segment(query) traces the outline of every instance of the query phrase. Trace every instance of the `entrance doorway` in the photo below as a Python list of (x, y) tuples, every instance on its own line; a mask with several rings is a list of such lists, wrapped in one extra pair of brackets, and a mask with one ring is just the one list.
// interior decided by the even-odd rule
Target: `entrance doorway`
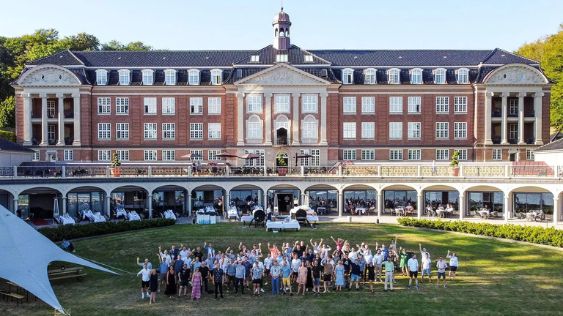
[(276, 130), (276, 144), (279, 145), (284, 145), (282, 146), (288, 145), (288, 132), (286, 128), (282, 127)]
[(509, 154), (509, 161), (513, 162), (517, 161), (517, 153), (513, 152), (512, 152), (510, 153)]
[(294, 198), (292, 193), (276, 193), (276, 196), (274, 201), (275, 203), (274, 207), (278, 209), (278, 214), (289, 214), (290, 211), (293, 207), (294, 202)]

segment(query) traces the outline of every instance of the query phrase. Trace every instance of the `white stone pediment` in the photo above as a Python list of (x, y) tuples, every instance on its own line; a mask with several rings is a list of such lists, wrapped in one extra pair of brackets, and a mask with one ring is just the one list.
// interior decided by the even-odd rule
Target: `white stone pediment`
[(514, 85), (521, 84), (525, 85), (530, 84), (547, 84), (548, 82), (547, 78), (537, 69), (527, 65), (519, 64), (509, 64), (511, 65), (506, 65), (494, 70), (485, 77), (484, 82), (487, 84), (501, 84)]
[(70, 71), (62, 67), (54, 65), (43, 65), (41, 66), (33, 67), (23, 74), (17, 81), (18, 85), (30, 87), (39, 86), (77, 86), (81, 85), (80, 80)]
[(306, 85), (326, 85), (331, 83), (323, 79), (291, 66), (284, 64), (279, 64), (277, 65), (235, 82), (235, 85), (248, 85), (271, 86)]

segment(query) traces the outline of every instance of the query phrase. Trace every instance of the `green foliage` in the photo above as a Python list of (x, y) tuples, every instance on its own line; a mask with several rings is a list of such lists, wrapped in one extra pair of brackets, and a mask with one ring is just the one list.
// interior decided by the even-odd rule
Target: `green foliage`
[(0, 101), (0, 128), (14, 127), (15, 125), (15, 100), (14, 96), (10, 96), (8, 97), (2, 101)]
[(460, 154), (459, 151), (455, 150), (452, 155), (451, 159), (450, 164), (452, 167), (457, 167), (459, 164), (459, 158)]
[(277, 166), (282, 167), (287, 166), (287, 162), (285, 158), (280, 154), (276, 157), (277, 162)]
[(16, 137), (15, 133), (11, 131), (1, 130), (0, 131), (0, 138), (3, 139), (5, 139), (14, 142), (16, 141)]
[(114, 152), (112, 156), (111, 165), (113, 168), (121, 166), (121, 161), (120, 163), (119, 157), (117, 153), (118, 152)]
[(98, 38), (93, 35), (81, 32), (75, 35), (71, 35), (61, 40), (66, 48), (73, 51), (94, 51), (99, 50), (100, 44)]
[(37, 230), (52, 241), (56, 242), (65, 239), (71, 239), (95, 236), (114, 233), (158, 227), (170, 226), (175, 224), (175, 220), (169, 219), (150, 219), (152, 220), (134, 221), (110, 222), (94, 223), (82, 225), (64, 225), (53, 228), (44, 228)]
[(545, 228), (538, 226), (527, 226), (508, 224), (499, 225), (483, 223), (476, 223), (461, 221), (448, 221), (419, 219), (403, 217), (398, 219), (399, 224), (406, 226), (420, 227), (450, 231), (460, 232), (472, 234), (523, 241), (539, 244), (544, 244), (559, 247), (563, 247), (563, 230), (559, 230), (554, 228)]
[(124, 44), (116, 40), (113, 40), (109, 42), (102, 45), (102, 50), (119, 51), (148, 51), (152, 49), (151, 46), (146, 45), (143, 43), (139, 41), (131, 42), (127, 44)]
[(517, 50), (516, 53), (525, 57), (539, 61), (546, 75), (554, 84), (551, 89), (551, 104), (550, 108), (551, 112), (550, 116), (551, 126), (559, 130), (563, 129), (563, 25), (560, 26), (558, 33), (543, 38), (531, 43), (526, 43)]

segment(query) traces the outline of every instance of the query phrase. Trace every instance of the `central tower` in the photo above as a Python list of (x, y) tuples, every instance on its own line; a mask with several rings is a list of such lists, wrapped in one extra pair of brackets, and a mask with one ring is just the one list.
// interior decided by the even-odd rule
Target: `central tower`
[(274, 37), (273, 48), (280, 50), (288, 50), (290, 47), (290, 28), (291, 24), (289, 15), (284, 11), (282, 6), (280, 12), (274, 16), (273, 22), (272, 24), (274, 28)]

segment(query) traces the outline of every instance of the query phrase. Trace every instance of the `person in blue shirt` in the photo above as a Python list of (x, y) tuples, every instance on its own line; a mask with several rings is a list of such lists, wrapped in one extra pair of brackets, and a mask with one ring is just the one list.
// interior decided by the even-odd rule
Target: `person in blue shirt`
[(290, 264), (284, 259), (282, 263), (281, 269), (282, 271), (282, 275), (283, 293), (285, 294), (289, 291), (290, 295), (292, 295), (291, 282), (291, 278), (292, 270)]
[(280, 286), (280, 279), (282, 275), (282, 270), (280, 266), (278, 265), (278, 261), (274, 260), (270, 269), (270, 273), (272, 280), (272, 293), (273, 295), (277, 295), (279, 294)]
[(239, 285), (241, 289), (241, 293), (244, 294), (244, 281), (246, 277), (246, 269), (241, 260), (237, 260), (235, 264), (235, 293), (238, 293)]
[(174, 269), (176, 274), (178, 275), (178, 274), (181, 270), (184, 264), (183, 260), (182, 260), (178, 258), (174, 263)]

